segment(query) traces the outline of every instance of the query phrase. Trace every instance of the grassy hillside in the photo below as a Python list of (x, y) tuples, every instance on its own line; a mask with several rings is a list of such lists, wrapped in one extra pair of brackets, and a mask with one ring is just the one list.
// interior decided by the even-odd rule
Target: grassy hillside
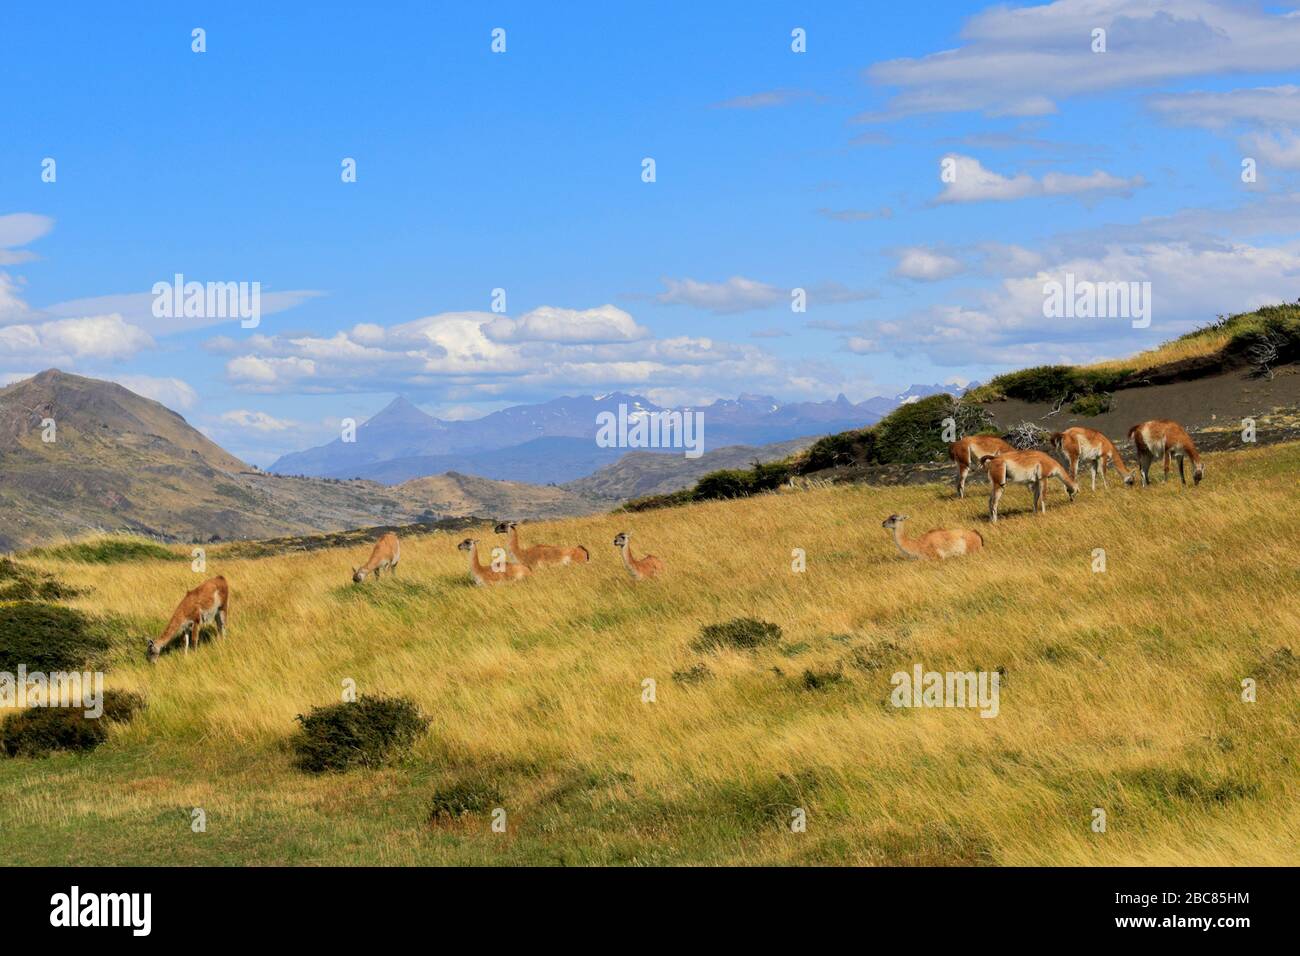
[[(1290, 651), (1300, 627), (1294, 542), (1300, 537), (1295, 495), (1300, 443), (1209, 455), (1204, 485), (1085, 493), (1071, 505), (1054, 486), (1047, 516), (1031, 516), (1025, 489), (1008, 491), (1003, 523), (984, 524), (982, 496), (954, 501), (949, 487), (835, 487), (529, 525), (526, 540), (587, 544), (593, 561), (498, 590), (469, 587), (454, 534), (408, 540), (398, 577), (355, 587), (345, 582), (362, 548), (244, 559), (210, 556), (210, 569), (232, 583), (231, 633), (225, 642), (146, 666), (142, 649), (195, 578), (184, 557), (87, 564), (50, 556), (25, 562), (85, 592), (64, 603), (112, 619), (109, 686), (143, 694), (148, 707), (89, 755), (0, 759), (0, 859), (12, 864), (338, 863), (1300, 864), (1299, 666)], [(288, 744), (297, 714), (338, 701), (345, 678), (364, 693), (410, 695), (433, 722), (411, 753), (391, 767), (314, 777), (295, 768)], [(919, 663), (931, 670), (1004, 669), (1000, 716), (984, 720), (974, 710), (892, 708), (890, 675)], [(916, 532), (934, 525), (978, 527), (988, 543), (984, 554), (940, 564), (904, 562), (878, 525), (893, 511), (910, 513)], [(701, 626), (749, 616), (781, 626), (781, 642), (754, 650), (692, 650)], [(662, 580), (629, 582), (609, 541), (623, 529), (668, 565)], [(488, 813), (498, 805), (508, 812), (508, 832), (492, 833)], [(1240, 681), (1258, 679), (1258, 703), (1240, 702)], [(1107, 810), (1108, 832), (1090, 832), (1093, 807)], [(807, 832), (790, 832), (793, 807), (807, 810)], [(807, 572), (791, 573), (791, 549), (806, 549)], [(207, 812), (207, 833), (190, 831), (194, 807)], [(1106, 549), (1108, 571), (1092, 573), (1093, 549)], [(657, 681), (657, 702), (642, 703), (644, 679)], [(430, 820), (434, 806), (467, 812)]]

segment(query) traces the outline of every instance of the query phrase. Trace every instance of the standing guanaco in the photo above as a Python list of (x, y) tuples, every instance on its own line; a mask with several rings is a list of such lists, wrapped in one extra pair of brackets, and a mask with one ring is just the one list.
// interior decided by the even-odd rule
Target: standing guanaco
[(983, 457), (1016, 450), (1008, 442), (996, 436), (978, 435), (963, 438), (949, 445), (950, 458), (957, 464), (957, 491), (959, 498), (963, 498), (969, 472)]
[(998, 519), (998, 508), (1005, 486), (1008, 482), (1023, 483), (1031, 486), (1034, 496), (1034, 511), (1045, 513), (1047, 509), (1045, 497), (1047, 479), (1053, 477), (1059, 479), (1065, 487), (1072, 502), (1079, 488), (1070, 477), (1062, 465), (1046, 453), (1037, 451), (1015, 451), (994, 456), (985, 456), (981, 460), (993, 486), (989, 504), (989, 517), (991, 522), (996, 523)]
[(656, 557), (648, 554), (639, 559), (633, 556), (630, 547), (630, 539), (628, 533), (621, 532), (614, 538), (613, 545), (620, 549), (623, 562), (628, 572), (634, 580), (640, 580), (656, 577), (663, 569), (663, 562)]
[(1095, 491), (1098, 473), (1100, 469), (1103, 485), (1107, 486), (1106, 475), (1107, 464), (1111, 464), (1122, 477), (1126, 485), (1133, 485), (1133, 476), (1125, 464), (1116, 446), (1102, 432), (1076, 425), (1061, 432), (1052, 433), (1050, 439), (1052, 446), (1065, 455), (1069, 463), (1070, 477), (1077, 482), (1079, 466), (1085, 463), (1089, 465), (1091, 474), (1091, 490)]
[(228, 583), (223, 576), (217, 576), (202, 583), (187, 593), (176, 608), (160, 637), (147, 643), (147, 655), (151, 663), (156, 663), (163, 650), (174, 640), (179, 637), (183, 638), (185, 654), (189, 649), (192, 641), (197, 648), (200, 629), (215, 620), (219, 635), (224, 638), (228, 621), (229, 593)]
[(893, 541), (905, 557), (911, 559), (941, 559), (973, 553), (982, 549), (984, 544), (982, 536), (978, 532), (959, 529), (932, 529), (918, 538), (907, 538), (903, 531), (903, 523), (908, 519), (907, 515), (893, 514), (882, 522), (882, 527), (892, 532)]
[(589, 552), (584, 546), (564, 547), (543, 544), (521, 547), (518, 538), (517, 521), (499, 522), (494, 529), (497, 534), (506, 533), (509, 554), (514, 560), (534, 569), (540, 566), (550, 564), (567, 565), (573, 563), (584, 563), (590, 560)]
[(468, 551), (470, 577), (477, 586), (486, 586), (526, 578), (532, 573), (526, 565), (494, 560), (491, 566), (485, 566), (479, 563), (477, 548), (479, 543), (478, 539), (467, 538), (458, 545), (458, 550)]
[(395, 570), (400, 558), (400, 546), (396, 533), (388, 532), (379, 538), (375, 544), (368, 560), (363, 566), (353, 569), (353, 583), (361, 583), (372, 572), (378, 581), (381, 571), (387, 569), (395, 576)]
[(1157, 457), (1163, 457), (1165, 480), (1169, 479), (1171, 457), (1177, 460), (1180, 478), (1183, 485), (1187, 484), (1184, 463), (1185, 458), (1190, 459), (1193, 465), (1193, 482), (1198, 485), (1204, 476), (1204, 468), (1199, 452), (1191, 438), (1179, 423), (1166, 419), (1145, 421), (1129, 429), (1129, 436), (1134, 442), (1137, 450), (1138, 466), (1144, 486), (1149, 484), (1149, 468)]

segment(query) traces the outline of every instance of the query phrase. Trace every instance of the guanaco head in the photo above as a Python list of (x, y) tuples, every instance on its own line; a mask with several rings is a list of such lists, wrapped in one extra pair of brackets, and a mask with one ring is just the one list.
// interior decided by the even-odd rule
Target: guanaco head
[(628, 542), (628, 536), (626, 532), (621, 532), (614, 538), (613, 542), (614, 546), (620, 548), (624, 547)]
[(1198, 462), (1194, 467), (1193, 476), (1194, 484), (1199, 484), (1203, 478), (1204, 474), (1204, 467), (1202, 463)]
[(353, 570), (352, 581), (355, 583), (359, 583), (363, 582), (369, 572), (365, 567), (354, 567)]
[(1136, 472), (1130, 472), (1129, 474), (1125, 475), (1123, 479), (1123, 483), (1127, 486), (1133, 486), (1135, 483), (1135, 476)]
[(908, 515), (893, 514), (882, 522), (882, 528), (889, 529), (901, 528), (903, 523), (908, 519)]
[(988, 463), (1001, 455), (1001, 452), (997, 452), (990, 455), (984, 455), (980, 456), (979, 461), (980, 466), (987, 470)]
[(494, 533), (503, 534), (508, 532), (517, 526), (517, 522), (513, 521), (504, 521), (496, 524), (494, 528)]
[(477, 545), (479, 539), (466, 538), (457, 545), (458, 550), (469, 551)]
[(1049, 439), (1049, 443), (1058, 450), (1061, 450), (1064, 436), (1062, 432), (1050, 433)]
[(161, 653), (155, 640), (151, 639), (147, 642), (147, 658), (150, 663), (156, 663)]

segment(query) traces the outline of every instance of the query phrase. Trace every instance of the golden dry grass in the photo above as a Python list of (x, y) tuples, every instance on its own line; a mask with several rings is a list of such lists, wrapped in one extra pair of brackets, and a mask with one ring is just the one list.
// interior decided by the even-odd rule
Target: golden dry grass
[[(958, 502), (948, 487), (834, 487), (630, 515), (608, 515), (521, 526), (523, 540), (587, 545), (590, 566), (544, 569), (527, 582), (490, 589), (469, 587), (456, 535), (407, 539), (397, 577), (354, 587), (347, 581), (364, 548), (247, 560), (208, 559), (232, 584), (229, 639), (146, 666), (143, 641), (198, 578), (183, 561), (104, 565), (34, 562), (91, 592), (73, 605), (125, 617), (139, 630), (108, 682), (146, 695), (149, 709), (92, 755), (0, 761), (0, 844), (9, 863), (406, 863), (1291, 864), (1300, 863), (1299, 686), (1295, 670), (1261, 665), (1300, 634), (1297, 483), (1300, 444), (1208, 456), (1205, 484), (1083, 492), (1072, 505), (1054, 484), (1045, 518), (1029, 514), (1026, 489), (1008, 490), (1000, 524), (985, 524), (986, 484)], [(410, 694), (433, 720), (427, 738), (394, 767), (315, 779), (295, 769), (285, 742), (308, 707), (337, 702), (347, 678), (363, 693)], [(898, 710), (889, 705), (890, 675), (918, 663), (937, 671), (1005, 668), (999, 717), (984, 720), (973, 709)], [(934, 526), (978, 528), (988, 543), (982, 555), (940, 563), (902, 561), (879, 524), (891, 512), (910, 513), (912, 534)], [(701, 626), (745, 615), (780, 624), (780, 648), (699, 654), (688, 647)], [(485, 813), (431, 826), (428, 808), (435, 792), (488, 783), (509, 815), (506, 834), (491, 833)], [(633, 584), (610, 541), (622, 529), (668, 565), (662, 580)], [(703, 662), (713, 676), (695, 684), (672, 678)], [(1240, 680), (1258, 677), (1259, 702), (1241, 702)], [(807, 810), (807, 833), (790, 832), (792, 808)], [(1093, 807), (1107, 810), (1107, 833), (1091, 832)], [(190, 832), (193, 807), (207, 812), (207, 833)], [(806, 550), (807, 572), (791, 572), (793, 548)], [(810, 690), (804, 672), (840, 677)], [(1106, 573), (1093, 573), (1094, 548), (1106, 549)], [(657, 702), (642, 703), (644, 679), (656, 681)]]

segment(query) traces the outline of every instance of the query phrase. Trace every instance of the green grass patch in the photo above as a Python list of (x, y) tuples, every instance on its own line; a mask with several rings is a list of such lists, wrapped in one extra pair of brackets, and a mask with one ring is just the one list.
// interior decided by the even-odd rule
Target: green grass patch
[(45, 548), (35, 548), (24, 553), (28, 556), (47, 559), (92, 564), (111, 564), (147, 560), (182, 560), (181, 556), (166, 547), (147, 539), (128, 537), (110, 537), (81, 542), (76, 542)]
[(702, 652), (726, 649), (755, 650), (761, 647), (778, 644), (783, 634), (780, 625), (751, 618), (736, 618), (725, 622), (702, 626), (698, 637), (690, 644), (693, 650)]

